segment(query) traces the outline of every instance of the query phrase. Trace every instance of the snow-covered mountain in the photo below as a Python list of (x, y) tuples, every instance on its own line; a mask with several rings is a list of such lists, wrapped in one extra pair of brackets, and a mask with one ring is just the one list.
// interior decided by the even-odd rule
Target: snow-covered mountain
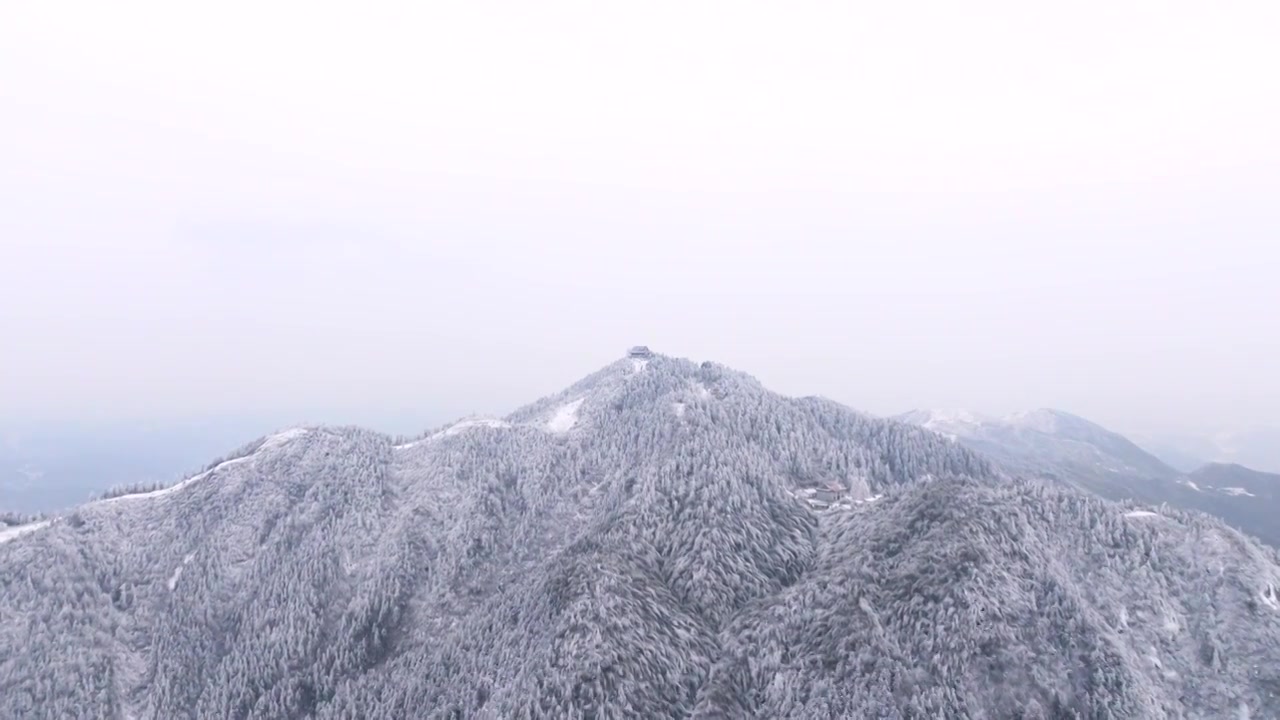
[(1215, 488), (1232, 485), (1219, 481), (1220, 472), (1186, 473), (1173, 468), (1123, 436), (1090, 421), (1062, 411), (1043, 409), (993, 419), (962, 411), (912, 411), (899, 416), (901, 420), (934, 431), (996, 460), (1011, 473), (1066, 482), (1113, 500), (1129, 499), (1149, 503), (1168, 503), (1178, 507), (1211, 513), (1270, 543), (1280, 546), (1280, 499), (1266, 494), (1252, 495), (1217, 492)]
[(622, 360), (503, 418), (469, 418), (412, 438), (392, 438), (354, 428), (300, 427), (258, 440), (172, 487), (91, 503), (63, 516), (0, 531), (0, 718), (448, 718), (1169, 717), (1274, 716), (1280, 706), (1280, 555), (1203, 515), (1111, 503), (1066, 487), (1005, 477), (980, 454), (925, 429), (861, 414), (827, 400), (776, 396), (748, 376), (716, 365), (655, 356), (645, 361)]
[(1205, 466), (1188, 475), (1185, 483), (1194, 490), (1194, 500), (1197, 509), (1217, 515), (1265, 540), (1275, 546), (1280, 547), (1280, 474), (1263, 473), (1238, 465), (1214, 463)]
[(1280, 499), (1280, 474), (1260, 472), (1240, 465), (1213, 463), (1204, 466), (1190, 474), (1189, 478), (1201, 487), (1215, 489), (1219, 492), (1227, 495), (1271, 499)]
[(1057, 410), (1041, 409), (998, 418), (990, 418), (963, 411), (912, 411), (899, 416), (900, 420), (926, 428), (976, 447), (1023, 471), (1054, 474), (1069, 471), (1073, 479), (1090, 485), (1090, 489), (1107, 494), (1110, 481), (1123, 477), (1174, 479), (1179, 473), (1125, 438), (1085, 419)]

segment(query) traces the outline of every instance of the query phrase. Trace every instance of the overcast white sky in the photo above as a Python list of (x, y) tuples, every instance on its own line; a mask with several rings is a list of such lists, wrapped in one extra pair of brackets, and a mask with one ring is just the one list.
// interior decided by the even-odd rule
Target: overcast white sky
[(10, 2), (0, 13), (0, 420), (73, 420), (265, 413), (366, 421), (408, 413), (438, 421), (469, 412), (504, 412), (573, 381), (641, 342), (671, 354), (720, 361), (751, 372), (783, 393), (822, 394), (877, 414), (939, 405), (996, 413), (1041, 406), (1061, 407), (1123, 429), (1272, 422), (1280, 402), (1280, 132), (1280, 2), (1173, 1), (801, 3), (347, 3), (341, 12), (312, 3), (67, 3)]

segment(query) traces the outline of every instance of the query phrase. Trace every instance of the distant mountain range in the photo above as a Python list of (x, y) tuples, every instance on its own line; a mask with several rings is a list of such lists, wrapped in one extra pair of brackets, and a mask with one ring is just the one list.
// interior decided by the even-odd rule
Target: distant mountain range
[(1065, 482), (1113, 500), (1129, 499), (1150, 504), (1168, 503), (1176, 507), (1211, 513), (1269, 543), (1280, 547), (1280, 476), (1258, 472), (1236, 465), (1209, 464), (1189, 472), (1174, 468), (1121, 435), (1075, 415), (1056, 410), (1041, 409), (1000, 418), (983, 417), (966, 411), (910, 411), (897, 419), (934, 431), (994, 459), (1010, 473)]
[(1210, 434), (1178, 433), (1150, 433), (1132, 436), (1133, 440), (1175, 468), (1188, 472), (1210, 463), (1235, 464), (1253, 468), (1265, 472), (1280, 474), (1280, 427), (1255, 427), (1241, 430), (1226, 430)]
[[(0, 717), (161, 719), (546, 718), (1272, 718), (1280, 714), (1280, 554), (1209, 516), (1160, 505), (1109, 502), (1077, 488), (1115, 475), (1138, 487), (1189, 487), (1182, 476), (1147, 477), (1162, 468), (1106, 431), (1058, 413), (1034, 413), (987, 430), (968, 420), (945, 428), (956, 440), (902, 422), (874, 418), (824, 399), (780, 397), (740, 371), (660, 356), (620, 360), (505, 417), (467, 418), (413, 437), (396, 438), (355, 428), (301, 427), (270, 435), (225, 455), (175, 485), (88, 503), (58, 516), (0, 528)], [(1228, 499), (1263, 497), (1261, 480), (1227, 468), (1212, 477), (1244, 492), (1201, 491)], [(1016, 476), (1018, 458), (1059, 476), (1048, 482)], [(981, 437), (1004, 467), (968, 445), (969, 434)]]

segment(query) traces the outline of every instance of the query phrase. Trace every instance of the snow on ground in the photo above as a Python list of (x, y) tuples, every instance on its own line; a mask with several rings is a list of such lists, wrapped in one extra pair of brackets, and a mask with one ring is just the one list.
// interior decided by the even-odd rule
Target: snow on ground
[(259, 453), (282, 446), (292, 440), (307, 434), (308, 430), (300, 428), (295, 428), (268, 437), (256, 451), (245, 456), (224, 461), (220, 463), (211, 469), (181, 481), (169, 487), (149, 492), (129, 494), (103, 500), (95, 501), (92, 505), (101, 505), (141, 499), (151, 499), (166, 496), (185, 488), (219, 470), (236, 465), (251, 462)]
[(1150, 511), (1139, 510), (1125, 513), (1125, 517), (1135, 518), (1142, 517), (1155, 517), (1160, 515), (1158, 513)]
[(293, 428), (275, 434), (267, 438), (259, 448), (259, 452), (280, 446), (285, 444), (292, 440), (307, 434), (308, 430), (304, 428)]
[(977, 425), (981, 423), (981, 418), (966, 410), (955, 409), (955, 410), (935, 409), (929, 411), (929, 417), (921, 426), (927, 429), (938, 432), (944, 429), (953, 429), (957, 427)]
[(510, 423), (502, 420), (491, 418), (472, 418), (459, 421), (444, 430), (414, 441), (394, 446), (398, 450), (406, 450), (420, 445), (426, 442), (444, 437), (457, 435), (469, 429), (483, 427), (498, 429), (511, 427)]
[(193, 560), (195, 556), (195, 552), (193, 552), (186, 555), (183, 559), (182, 564), (177, 567), (169, 579), (167, 584), (170, 591), (173, 591), (176, 587), (176, 585), (182, 574), (183, 568)]
[(1158, 654), (1158, 650), (1154, 647), (1149, 647), (1147, 655), (1147, 660), (1157, 669), (1162, 669), (1163, 665)]
[(51, 522), (46, 520), (19, 526), (0, 529), (0, 544), (6, 543), (29, 533), (34, 532), (49, 526)]
[(695, 383), (695, 393), (699, 399), (708, 399), (712, 397), (710, 390), (703, 383)]
[(1201, 491), (1201, 488), (1197, 484), (1192, 481), (1188, 480), (1183, 480), (1182, 483), (1194, 490)]
[(1056, 433), (1058, 426), (1058, 417), (1051, 411), (1041, 410), (1019, 411), (1004, 417), (1004, 423), (1049, 434)]
[(1274, 610), (1280, 611), (1280, 598), (1277, 590), (1273, 585), (1268, 584), (1261, 594), (1261, 599), (1266, 605)]
[(1254, 494), (1242, 488), (1236, 487), (1225, 487), (1220, 489), (1221, 491), (1232, 496), (1243, 496), (1256, 497)]
[(557, 433), (563, 433), (569, 431), (577, 422), (578, 418), (577, 413), (585, 398), (580, 398), (565, 405), (558, 409), (553, 417), (548, 421), (546, 426), (547, 430)]
[(464, 420), (456, 423), (440, 433), (436, 436), (451, 436), (456, 435), (468, 429), (479, 427), (485, 427), (498, 429), (510, 427), (510, 424), (502, 420), (486, 418)]
[(677, 417), (683, 417), (686, 411), (686, 404), (682, 402), (673, 402), (672, 407), (673, 411)]
[(930, 409), (910, 412), (912, 423), (926, 430), (942, 435), (953, 442), (957, 442), (959, 437), (968, 437), (989, 421), (983, 416), (964, 410)]
[(94, 502), (90, 505), (103, 505), (142, 499), (153, 499), (169, 495), (189, 486), (194, 483), (205, 478), (214, 472), (227, 467), (245, 463), (253, 460), (253, 454), (225, 461), (211, 469), (181, 481), (169, 487), (153, 491), (123, 495)]
[[(265, 440), (254, 453), (222, 462), (213, 468), (181, 481), (169, 487), (153, 491), (123, 495), (117, 497), (94, 501), (88, 505), (98, 506), (143, 499), (152, 499), (166, 496), (181, 490), (223, 468), (252, 461), (261, 452), (282, 446), (290, 441), (307, 434), (308, 430), (301, 428), (295, 428), (272, 435)], [(0, 530), (0, 543), (4, 543), (31, 532), (48, 526), (51, 521), (42, 521), (21, 526)], [(180, 569), (169, 582), (176, 583)]]
[(214, 471), (222, 467), (248, 461), (252, 456), (247, 456), (243, 458), (238, 458), (221, 463), (212, 470), (204, 472), (179, 482), (169, 487), (153, 491), (123, 495), (116, 497), (97, 501), (90, 504), (97, 505), (104, 505), (133, 500), (163, 497), (182, 489), (206, 477)]
[(644, 370), (647, 366), (649, 361), (646, 359), (637, 358), (633, 358), (632, 363), (634, 372), (640, 372)]

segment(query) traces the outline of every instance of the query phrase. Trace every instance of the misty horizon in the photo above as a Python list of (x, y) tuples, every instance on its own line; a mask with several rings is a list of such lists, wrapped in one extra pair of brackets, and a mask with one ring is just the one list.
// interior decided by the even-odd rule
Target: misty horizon
[(996, 1), (962, 10), (935, 3), (923, 22), (912, 10), (655, 8), (645, 13), (566, 5), (491, 14), (477, 8), (397, 8), (352, 17), (320, 9), (256, 9), (250, 24), (233, 5), (199, 15), (168, 7), (87, 9), (70, 18), (41, 5), (25, 6), (0, 33), (0, 280), (0, 421), (8, 425), (256, 417), (288, 422), (433, 423), (472, 413), (503, 414), (603, 366), (633, 344), (742, 369), (786, 395), (820, 395), (880, 416), (921, 408), (963, 408), (996, 416), (1041, 407), (1059, 408), (1124, 432), (1214, 433), (1275, 425), (1280, 386), (1272, 361), (1280, 350), (1275, 273), (1280, 112), (1273, 7), (1143, 8), (1095, 2), (1038, 14)]
[[(605, 357), (597, 365), (581, 368), (577, 375), (551, 372), (532, 380), (527, 388), (509, 387), (506, 398), (490, 392), (485, 403), (475, 402), (476, 397), (486, 397), (485, 386), (465, 386), (467, 391), (433, 392), (416, 399), (404, 397), (398, 405), (380, 406), (358, 402), (325, 404), (326, 395), (317, 392), (306, 405), (267, 407), (246, 411), (233, 408), (124, 414), (89, 412), (81, 414), (0, 416), (0, 431), (16, 437), (28, 431), (37, 434), (53, 431), (92, 432), (110, 428), (159, 429), (177, 427), (259, 428), (253, 433), (294, 426), (327, 425), (356, 425), (396, 435), (411, 435), (469, 416), (503, 416), (560, 389), (608, 364), (612, 359)], [(753, 375), (771, 389), (792, 397), (814, 396), (823, 397), (877, 417), (890, 418), (915, 410), (970, 413), (980, 420), (1003, 421), (1022, 413), (1043, 409), (1069, 413), (1097, 423), (1117, 432), (1141, 436), (1209, 438), (1250, 431), (1280, 429), (1280, 424), (1264, 420), (1259, 422), (1190, 423), (1179, 417), (1165, 418), (1152, 422), (1113, 421), (1070, 404), (1028, 403), (954, 405), (927, 402), (923, 397), (917, 405), (893, 404), (891, 398), (872, 406), (858, 397), (826, 392), (811, 382), (789, 381), (784, 371), (783, 381), (713, 357), (696, 357), (691, 360), (716, 362)], [(442, 376), (438, 378), (444, 386), (456, 388), (457, 378)], [(676, 357), (687, 357), (676, 353), (664, 353)]]
[[(131, 418), (91, 418), (8, 421), (0, 418), (0, 508), (21, 512), (49, 512), (87, 501), (112, 488), (170, 484), (197, 473), (208, 461), (257, 438), (298, 427), (362, 427), (400, 438), (419, 438), (472, 416), (504, 417), (557, 392), (611, 363), (607, 362), (563, 381), (561, 385), (490, 407), (459, 403), (453, 408), (430, 402), (397, 413), (356, 408), (311, 408), (304, 412), (281, 410), (252, 413)], [(1277, 432), (1264, 426), (1240, 429), (1228, 428), (1211, 433), (1139, 432), (1102, 423), (1106, 429), (1119, 433), (1168, 466), (1187, 473), (1213, 463), (1241, 465), (1266, 472), (1280, 472), (1280, 457), (1274, 451)], [(819, 395), (869, 415), (898, 420), (908, 409), (942, 411), (944, 427), (926, 427), (955, 439), (947, 416), (954, 413), (970, 427), (1027, 427), (1014, 416), (1041, 408), (1029, 407), (1002, 415), (969, 408), (910, 408), (875, 414), (847, 400), (818, 393), (781, 391), (795, 397)], [(755, 376), (770, 390), (780, 391), (765, 378)], [(1078, 416), (1071, 408), (1050, 408)], [(1083, 416), (1086, 421), (1099, 422), (1097, 418)], [(612, 357), (614, 366), (623, 354)]]

